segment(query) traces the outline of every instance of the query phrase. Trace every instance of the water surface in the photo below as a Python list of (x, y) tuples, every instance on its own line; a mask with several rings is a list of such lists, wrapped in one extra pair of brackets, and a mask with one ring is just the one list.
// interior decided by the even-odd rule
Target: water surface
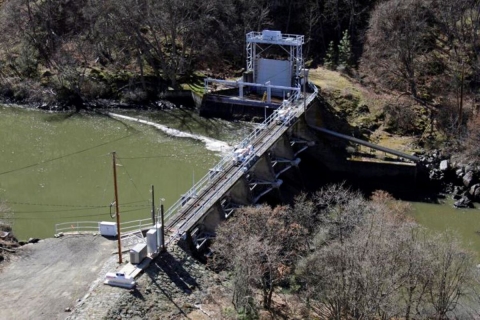
[(449, 198), (438, 204), (419, 202), (411, 202), (413, 209), (412, 215), (419, 224), (432, 230), (441, 232), (445, 230), (453, 231), (458, 235), (464, 246), (476, 254), (480, 263), (480, 209), (457, 209), (453, 207), (453, 200)]
[[(110, 205), (114, 198), (112, 166), (112, 151), (116, 151), (118, 158), (117, 166), (120, 210), (122, 221), (150, 217), (151, 184), (155, 185), (155, 199), (164, 198), (166, 209), (173, 203), (199, 179), (220, 159), (221, 153), (206, 150), (204, 142), (195, 139), (172, 137), (153, 127), (125, 120), (114, 119), (100, 114), (74, 113), (50, 113), (13, 107), (0, 106), (0, 199), (6, 200), (13, 212), (14, 231), (18, 238), (23, 239), (31, 237), (53, 237), (55, 223), (75, 221), (110, 221)], [(234, 143), (241, 135), (235, 130), (244, 126), (223, 121), (202, 119), (190, 111), (179, 110), (175, 111), (144, 113), (151, 120), (195, 134), (204, 134), (217, 139), (224, 139)]]

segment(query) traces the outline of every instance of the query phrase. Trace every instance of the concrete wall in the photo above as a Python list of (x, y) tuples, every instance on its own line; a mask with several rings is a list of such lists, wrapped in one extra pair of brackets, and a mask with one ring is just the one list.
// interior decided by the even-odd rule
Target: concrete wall
[(255, 118), (259, 119), (263, 119), (266, 112), (267, 118), (276, 109), (279, 107), (280, 103), (263, 103), (260, 101), (255, 101), (235, 99), (231, 99), (231, 97), (211, 94), (204, 95), (200, 109), (200, 115), (206, 117), (218, 117), (226, 119), (243, 119), (250, 120)]
[(217, 202), (210, 208), (205, 217), (201, 223), (203, 225), (202, 227), (204, 232), (214, 233), (216, 228), (221, 222), (225, 220), (225, 215), (221, 206), (218, 202)]
[(230, 201), (236, 204), (243, 205), (248, 205), (252, 204), (253, 201), (251, 193), (246, 179), (244, 175), (236, 182), (232, 188), (227, 191), (225, 195), (230, 199)]
[(294, 156), (293, 157), (294, 154), (290, 144), (289, 138), (285, 135), (283, 135), (280, 139), (276, 141), (270, 149), (272, 153), (272, 157), (278, 157), (286, 159), (293, 160)]
[(266, 153), (260, 157), (260, 158), (252, 167), (249, 173), (256, 179), (273, 182), (275, 179), (275, 174), (271, 165), (271, 163), (270, 159)]

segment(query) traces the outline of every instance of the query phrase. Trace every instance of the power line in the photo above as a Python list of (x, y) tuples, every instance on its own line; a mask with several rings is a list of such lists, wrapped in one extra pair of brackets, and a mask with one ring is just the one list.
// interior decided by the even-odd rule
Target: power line
[(181, 154), (163, 155), (147, 156), (129, 157), (117, 157), (117, 159), (124, 160), (140, 159), (159, 158), (173, 158), (183, 156), (190, 156), (202, 154), (207, 154), (205, 153), (201, 153), (195, 152), (197, 153)]
[[(52, 210), (46, 210), (26, 211), (13, 211), (13, 214), (17, 214), (34, 213), (47, 213), (64, 212), (81, 211), (94, 209), (105, 208), (110, 206), (100, 206), (98, 207), (78, 208), (74, 209), (70, 209)], [(126, 207), (139, 207), (141, 208), (150, 207), (149, 205), (145, 205), (139, 206), (141, 205), (138, 205), (134, 206), (123, 206)], [(124, 212), (129, 212), (128, 210)]]
[[(109, 205), (77, 205), (57, 204), (37, 203), (22, 202), (8, 201), (6, 202), (9, 204), (23, 205), (34, 206), (38, 206), (57, 207), (78, 208), (96, 208), (109, 207)], [(134, 205), (132, 204), (143, 202), (145, 202), (145, 200), (141, 200), (137, 201), (134, 201), (125, 203), (120, 206), (129, 207), (134, 207), (139, 205)]]
[(22, 167), (2, 172), (0, 172), (0, 175), (8, 174), (11, 173), (16, 172), (34, 167), (40, 165), (58, 160), (74, 155), (82, 153), (99, 147), (125, 139), (130, 137), (135, 134), (130, 134), (110, 141), (84, 149), (80, 150), (64, 155), (39, 162), (35, 163)]
[[(111, 214), (108, 212), (100, 212), (102, 213), (97, 213), (85, 215), (73, 216), (51, 217), (38, 216), (34, 217), (16, 217), (14, 212), (13, 215), (9, 214), (9, 216), (1, 217), (0, 218), (4, 219), (5, 220), (33, 220), (40, 219), (44, 220), (65, 219), (72, 219), (77, 218), (92, 217), (106, 215), (104, 216), (108, 216)], [(122, 213), (134, 212), (137, 211), (144, 210), (144, 208), (137, 208), (139, 209), (134, 209), (130, 210), (122, 211)], [(151, 207), (149, 206), (144, 206), (147, 207)]]
[(8, 204), (24, 205), (35, 206), (42, 206), (57, 207), (61, 207), (80, 208), (92, 208), (107, 207), (109, 206), (101, 205), (76, 205), (56, 204), (35, 203), (21, 202), (16, 202), (8, 201)]
[[(127, 174), (131, 183), (133, 184), (139, 196), (142, 197), (139, 190), (138, 189), (138, 188), (134, 182), (133, 179), (129, 173), (126, 167), (123, 163), (120, 162), (120, 159), (118, 159), (120, 164), (124, 167), (123, 168)], [(145, 200), (143, 201), (147, 201), (149, 200)]]

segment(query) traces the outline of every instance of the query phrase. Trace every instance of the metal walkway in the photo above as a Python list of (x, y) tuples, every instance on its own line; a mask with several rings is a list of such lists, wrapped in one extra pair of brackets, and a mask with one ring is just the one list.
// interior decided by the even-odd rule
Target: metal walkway
[[(291, 96), (287, 103), (277, 109), (247, 137), (238, 144), (238, 148), (245, 148), (249, 147), (253, 149), (240, 163), (236, 163), (234, 151), (223, 158), (201, 179), (165, 212), (165, 246), (173, 240), (178, 239), (192, 229), (208, 212), (211, 207), (222, 198), (225, 194), (256, 162), (296, 121), (318, 94), (318, 90), (313, 84), (309, 83), (309, 89), (313, 93), (307, 93), (307, 97), (299, 97), (295, 94)], [(154, 227), (152, 219), (148, 218), (134, 221), (122, 222), (120, 226), (123, 238), (130, 239), (128, 235)], [(93, 232), (98, 231), (98, 222), (91, 222), (85, 227), (81, 221), (74, 223), (63, 223), (55, 225), (56, 233), (66, 231), (81, 231), (86, 228)]]
[(183, 196), (174, 204), (169, 208), (165, 214), (166, 228), (166, 233), (171, 235), (167, 242), (184, 235), (200, 220), (206, 215), (208, 211), (255, 163), (257, 159), (271, 147), (291, 126), (304, 112), (304, 107), (309, 105), (317, 95), (318, 91), (314, 85), (309, 85), (313, 92), (307, 96), (306, 101), (302, 98), (290, 102), (288, 115), (284, 117), (282, 121), (278, 121), (279, 116), (286, 107), (281, 107), (274, 112), (264, 122), (239, 144), (239, 148), (245, 148), (248, 146), (253, 146), (253, 152), (239, 165), (234, 165), (233, 154), (227, 155), (199, 181)]

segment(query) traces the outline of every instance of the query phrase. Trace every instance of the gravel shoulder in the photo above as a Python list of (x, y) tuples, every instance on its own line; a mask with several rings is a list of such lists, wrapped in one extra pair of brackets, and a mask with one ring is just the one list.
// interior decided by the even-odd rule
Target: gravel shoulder
[(2, 295), (0, 302), (0, 319), (65, 319), (69, 314), (64, 311), (68, 308), (73, 309), (91, 290), (92, 285), (97, 283), (106, 262), (113, 261), (112, 267), (115, 268), (115, 258), (111, 255), (115, 248), (115, 241), (96, 235), (65, 235), (65, 237), (46, 239), (34, 244), (25, 245), (19, 249), (17, 255), (0, 271), (0, 279)]

